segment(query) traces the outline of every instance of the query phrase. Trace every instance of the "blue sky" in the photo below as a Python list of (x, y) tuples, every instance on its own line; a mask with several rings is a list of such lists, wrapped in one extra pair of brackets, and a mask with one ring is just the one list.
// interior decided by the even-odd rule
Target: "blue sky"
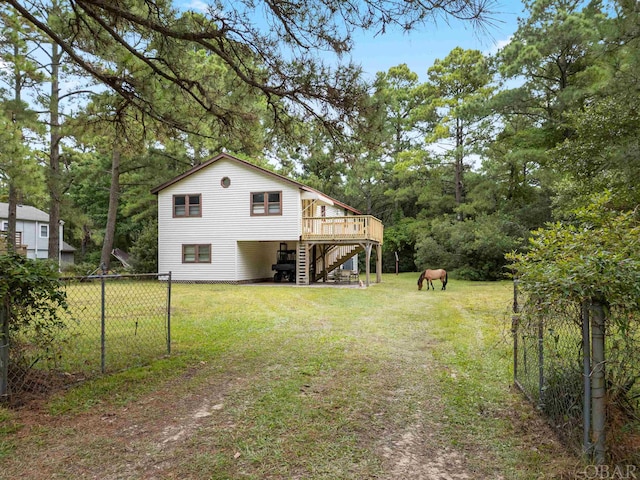
[(493, 53), (506, 44), (517, 28), (517, 18), (525, 16), (521, 0), (497, 0), (492, 10), (498, 12), (491, 17), (495, 20), (486, 27), (487, 32), (473, 31), (471, 25), (460, 22), (447, 23), (441, 20), (436, 25), (430, 24), (408, 34), (398, 31), (392, 32), (376, 37), (372, 35), (361, 35), (356, 41), (352, 56), (354, 62), (362, 65), (364, 71), (373, 77), (377, 72), (385, 71), (394, 66), (405, 63), (425, 81), (427, 69), (438, 59), (444, 59), (453, 48), (458, 46), (464, 49), (476, 49), (486, 53)]
[[(458, 46), (465, 49), (476, 49), (486, 53), (493, 53), (507, 42), (517, 27), (517, 18), (524, 16), (522, 0), (489, 0), (494, 2), (490, 8), (492, 22), (486, 25), (485, 31), (474, 31), (470, 23), (455, 21), (448, 23), (442, 18), (435, 23), (430, 23), (410, 33), (406, 33), (400, 30), (389, 30), (383, 35), (376, 36), (372, 33), (360, 34), (355, 37), (355, 44), (351, 54), (352, 61), (361, 65), (366, 73), (373, 78), (377, 72), (385, 71), (394, 66), (405, 63), (425, 81), (427, 69), (438, 59), (442, 59), (454, 48)], [(208, 0), (174, 0), (182, 8), (204, 11), (212, 2)]]

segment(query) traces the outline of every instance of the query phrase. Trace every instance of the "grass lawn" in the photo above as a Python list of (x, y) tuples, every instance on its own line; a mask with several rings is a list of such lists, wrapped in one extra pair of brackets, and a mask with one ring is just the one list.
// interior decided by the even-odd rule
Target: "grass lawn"
[(172, 355), (151, 365), (91, 381), (39, 404), (15, 411), (0, 410), (0, 478), (338, 479), (522, 479), (559, 478), (578, 468), (578, 459), (563, 451), (533, 408), (513, 389), (510, 323), (511, 284), (450, 281), (446, 291), (417, 291), (417, 274), (383, 275), (383, 283), (366, 288), (301, 287), (266, 284), (246, 286), (175, 284), (172, 290)]

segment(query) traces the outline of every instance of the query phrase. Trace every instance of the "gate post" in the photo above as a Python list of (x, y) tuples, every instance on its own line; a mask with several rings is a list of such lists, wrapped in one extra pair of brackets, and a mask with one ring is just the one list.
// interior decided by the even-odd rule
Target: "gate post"
[(106, 293), (105, 276), (104, 274), (100, 276), (101, 284), (101, 373), (104, 374), (106, 369), (106, 311), (105, 313), (106, 305)]
[(544, 370), (544, 320), (542, 316), (538, 319), (538, 384), (539, 406), (541, 406), (545, 403), (544, 394), (545, 389), (544, 387), (545, 383)]
[(171, 270), (168, 274), (167, 297), (167, 354), (170, 355), (171, 353), (171, 299), (172, 277)]
[(583, 454), (586, 455), (590, 453), (592, 447), (590, 439), (591, 427), (591, 352), (590, 323), (588, 303), (584, 301), (581, 306), (583, 351), (583, 384), (584, 388), (583, 399)]
[(514, 384), (517, 384), (518, 380), (518, 340), (519, 318), (518, 314), (519, 310), (518, 301), (518, 280), (514, 278), (513, 306), (512, 307), (513, 314), (512, 317), (512, 330), (514, 350), (513, 367), (513, 372)]
[(592, 407), (592, 419), (594, 446), (594, 462), (598, 465), (605, 465), (606, 457), (605, 437), (606, 431), (605, 423), (606, 421), (606, 410), (605, 361), (605, 321), (603, 305), (599, 302), (592, 302), (591, 307), (592, 319), (591, 317), (592, 358), (591, 383), (592, 397), (591, 401)]
[(0, 326), (1, 330), (0, 337), (0, 400), (6, 399), (8, 394), (8, 377), (9, 355), (9, 314), (7, 305), (3, 297), (0, 301)]

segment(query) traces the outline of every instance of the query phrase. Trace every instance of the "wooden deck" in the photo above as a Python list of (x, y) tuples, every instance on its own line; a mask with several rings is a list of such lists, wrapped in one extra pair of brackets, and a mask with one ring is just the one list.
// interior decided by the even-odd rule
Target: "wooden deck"
[[(22, 244), (22, 232), (16, 232), (16, 253), (27, 256), (27, 245)], [(0, 231), (0, 254), (5, 254), (7, 251), (7, 232), (3, 231)]]
[(364, 215), (362, 216), (318, 217), (307, 217), (302, 219), (302, 230), (301, 241), (348, 243), (371, 242), (382, 245), (384, 229), (382, 222), (376, 218), (370, 215)]

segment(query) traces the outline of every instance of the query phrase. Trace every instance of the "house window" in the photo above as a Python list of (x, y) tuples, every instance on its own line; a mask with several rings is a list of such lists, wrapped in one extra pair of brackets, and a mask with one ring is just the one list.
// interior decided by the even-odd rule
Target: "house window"
[(182, 245), (182, 263), (211, 263), (211, 244), (191, 244), (189, 245)]
[(3, 221), (1, 225), (1, 231), (7, 231), (8, 229), (8, 221)]
[(49, 225), (43, 224), (45, 225), (40, 225), (40, 238), (48, 238), (49, 236)]
[(201, 194), (195, 195), (173, 195), (173, 217), (201, 217)]
[(251, 193), (251, 215), (282, 215), (282, 204), (281, 199), (282, 197), (281, 192), (260, 192), (260, 193)]
[(221, 179), (221, 185), (223, 188), (227, 188), (229, 187), (231, 182), (229, 177), (226, 176)]

